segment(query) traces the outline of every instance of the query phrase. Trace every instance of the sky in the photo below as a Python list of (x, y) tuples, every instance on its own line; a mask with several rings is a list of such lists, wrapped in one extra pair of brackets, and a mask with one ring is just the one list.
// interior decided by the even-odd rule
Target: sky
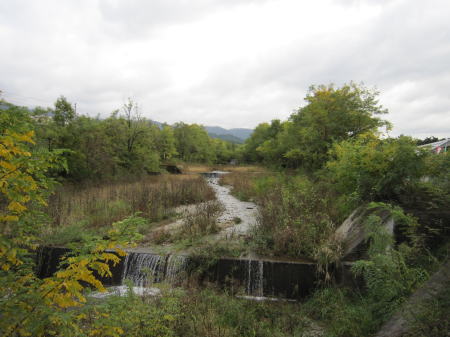
[(22, 0), (0, 0), (0, 89), (4, 100), (24, 106), (51, 106), (58, 96), (63, 95), (71, 102), (76, 103), (78, 113), (93, 116), (107, 117), (130, 97), (139, 104), (140, 111), (145, 117), (170, 124), (180, 121), (233, 128), (250, 128), (273, 119), (287, 119), (294, 110), (305, 104), (304, 99), (310, 85), (334, 83), (338, 86), (351, 81), (360, 82), (380, 92), (380, 103), (390, 111), (386, 118), (394, 124), (391, 136), (404, 134), (422, 138), (427, 136), (450, 137), (450, 0), (325, 0), (306, 1), (296, 0)]

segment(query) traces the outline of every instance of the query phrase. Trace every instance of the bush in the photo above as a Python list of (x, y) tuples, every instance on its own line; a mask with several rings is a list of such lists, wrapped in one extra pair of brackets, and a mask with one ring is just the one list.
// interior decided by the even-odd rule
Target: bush
[(191, 238), (199, 237), (218, 232), (219, 229), (216, 222), (217, 218), (223, 210), (222, 205), (216, 201), (208, 202), (196, 205), (194, 212), (187, 214), (184, 220), (182, 231), (181, 235)]
[(366, 238), (369, 243), (368, 259), (357, 261), (351, 270), (358, 276), (362, 276), (365, 286), (363, 290), (359, 291), (336, 287), (330, 287), (319, 289), (305, 305), (305, 309), (312, 317), (324, 322), (327, 327), (328, 336), (348, 337), (371, 336), (381, 325), (407, 298), (428, 276), (424, 269), (410, 264), (406, 261), (414, 260), (410, 257), (419, 253), (413, 248), (403, 245), (396, 249), (392, 248), (394, 244), (392, 236), (381, 226), (381, 218), (375, 215), (367, 217), (366, 226)]
[(255, 227), (254, 242), (261, 251), (278, 255), (285, 255), (297, 257), (313, 257), (316, 249), (330, 236), (335, 227), (332, 220), (334, 215), (333, 205), (329, 197), (320, 187), (304, 176), (289, 177), (284, 175), (274, 179), (265, 179), (261, 182), (257, 183), (259, 194), (257, 201), (260, 207), (259, 226)]
[(353, 209), (363, 202), (372, 201), (384, 201), (395, 200), (404, 191), (407, 186), (417, 183), (426, 170), (424, 160), (426, 153), (417, 149), (416, 145), (411, 138), (403, 136), (397, 139), (380, 140), (371, 136), (364, 136), (352, 141), (344, 141), (334, 145), (332, 153), (335, 158), (327, 163), (328, 175), (338, 192), (345, 196)]

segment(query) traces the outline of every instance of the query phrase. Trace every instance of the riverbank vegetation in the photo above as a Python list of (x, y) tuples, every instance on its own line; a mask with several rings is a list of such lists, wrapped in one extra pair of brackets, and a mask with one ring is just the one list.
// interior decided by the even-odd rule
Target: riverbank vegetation
[[(327, 265), (339, 266), (346, 245), (332, 234), (346, 217), (358, 207), (383, 207), (393, 216), (396, 226), (393, 237), (384, 231), (380, 218), (375, 215), (367, 217), (365, 226), (366, 240), (370, 243), (368, 254), (355, 264), (353, 271), (364, 279), (367, 289), (361, 292), (331, 284), (318, 291), (309, 302), (317, 307), (312, 316), (328, 324), (328, 334), (332, 336), (368, 336), (374, 333), (380, 326), (426, 278), (448, 259), (449, 253), (450, 193), (450, 157), (448, 153), (437, 155), (416, 146), (416, 140), (405, 136), (391, 138), (379, 128), (389, 130), (390, 125), (380, 117), (387, 112), (376, 100), (376, 92), (353, 83), (339, 88), (332, 86), (311, 87), (306, 99), (307, 103), (284, 122), (277, 120), (259, 125), (242, 149), (242, 156), (251, 162), (270, 166), (274, 172), (263, 176), (252, 175), (245, 178), (224, 177), (223, 183), (234, 184), (235, 196), (255, 200), (260, 206), (260, 220), (251, 239), (253, 246), (265, 255), (301, 257), (306, 256), (314, 259), (327, 270)], [(439, 330), (438, 336), (445, 336), (444, 330)], [(440, 325), (448, 326), (447, 318)]]
[(45, 234), (46, 245), (64, 245), (70, 241), (77, 241), (77, 236), (84, 235), (88, 232), (103, 233), (113, 223), (121, 220), (132, 215), (138, 215), (144, 222), (140, 229), (141, 234), (145, 236), (151, 235), (151, 231), (157, 227), (160, 222), (175, 218), (177, 214), (174, 208), (184, 205), (191, 205), (215, 199), (215, 195), (204, 179), (196, 175), (163, 175), (145, 177), (135, 181), (107, 183), (101, 183), (97, 186), (93, 186), (70, 184), (59, 186), (49, 200), (48, 205), (48, 213), (51, 219), (51, 224)]

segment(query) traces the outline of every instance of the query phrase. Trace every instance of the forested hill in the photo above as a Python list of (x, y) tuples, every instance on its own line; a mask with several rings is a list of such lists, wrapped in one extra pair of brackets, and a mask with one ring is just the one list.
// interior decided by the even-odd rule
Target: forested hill
[(237, 142), (230, 139), (232, 139), (237, 140), (238, 138), (242, 142), (249, 138), (253, 131), (253, 129), (243, 128), (237, 128), (227, 129), (217, 126), (204, 126), (205, 129), (211, 137), (215, 138), (219, 138), (235, 142)]

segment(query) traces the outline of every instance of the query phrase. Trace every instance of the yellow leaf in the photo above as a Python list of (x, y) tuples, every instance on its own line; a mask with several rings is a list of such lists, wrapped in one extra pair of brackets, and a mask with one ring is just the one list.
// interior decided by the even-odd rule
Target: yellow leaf
[(8, 170), (13, 171), (17, 169), (18, 168), (14, 165), (8, 162), (4, 161), (0, 161), (0, 166)]
[(18, 216), (12, 215), (8, 215), (6, 216), (0, 217), (1, 220), (8, 222), (8, 221), (15, 222), (19, 220)]
[(23, 205), (18, 202), (14, 201), (13, 201), (8, 205), (8, 209), (12, 211), (21, 212), (25, 211), (27, 208)]

